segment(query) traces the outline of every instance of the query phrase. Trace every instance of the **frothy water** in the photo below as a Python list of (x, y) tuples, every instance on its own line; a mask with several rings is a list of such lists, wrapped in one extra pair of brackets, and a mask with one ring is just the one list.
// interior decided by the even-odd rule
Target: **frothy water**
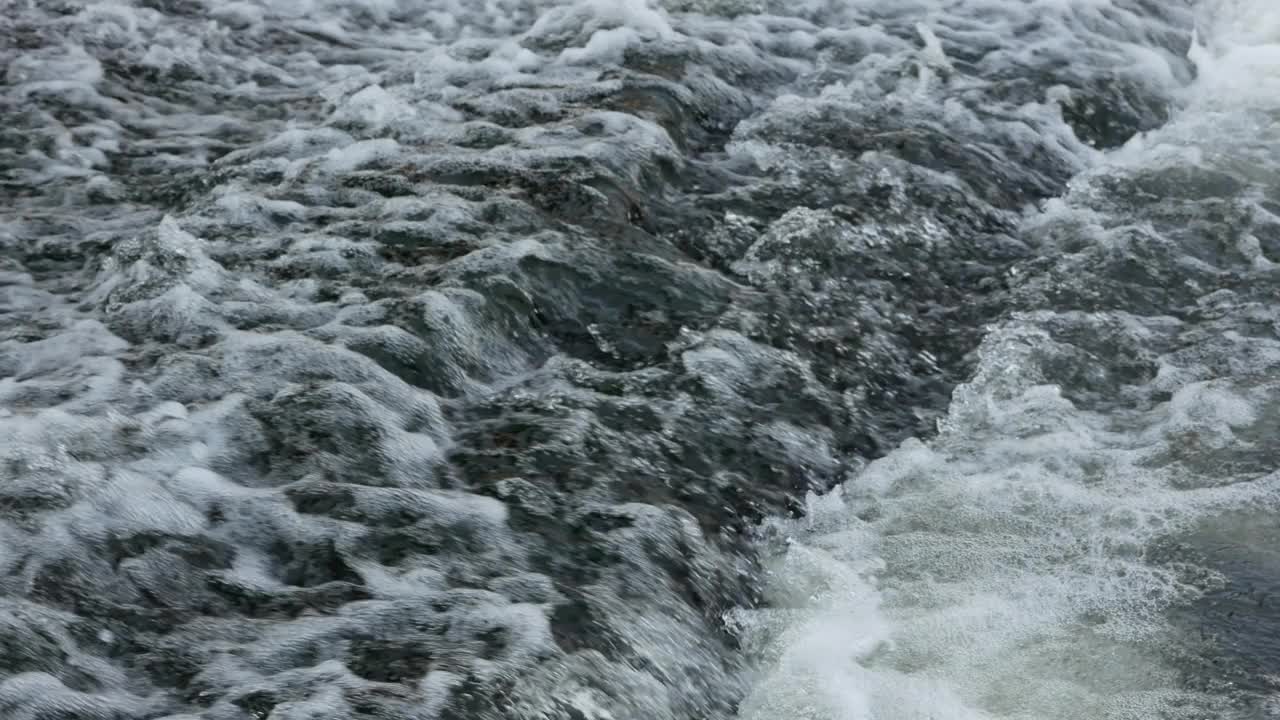
[(353, 718), (580, 720), (1266, 717), (1280, 670), (1274, 541), (1277, 326), (1274, 261), (1280, 261), (1280, 186), (1275, 181), (1278, 16), (1266, 3), (1123, 0), (308, 0), (0, 1), (0, 718), (20, 720), (321, 720)]
[(1049, 276), (1013, 280), (1024, 309), (992, 327), (979, 350), (976, 376), (957, 388), (935, 439), (908, 441), (825, 497), (810, 497), (808, 517), (770, 528), (780, 548), (769, 571), (770, 609), (739, 614), (736, 619), (765, 663), (740, 717), (837, 719), (1116, 718), (1266, 718), (1280, 714), (1274, 545), (1280, 492), (1273, 441), (1280, 405), (1280, 348), (1270, 328), (1275, 321), (1275, 205), (1280, 156), (1275, 143), (1280, 72), (1280, 11), (1265, 1), (1203, 3), (1190, 55), (1198, 76), (1181, 94), (1171, 121), (1101, 158), (1071, 183), (1070, 191), (1025, 218), (1022, 232), (1050, 239)]

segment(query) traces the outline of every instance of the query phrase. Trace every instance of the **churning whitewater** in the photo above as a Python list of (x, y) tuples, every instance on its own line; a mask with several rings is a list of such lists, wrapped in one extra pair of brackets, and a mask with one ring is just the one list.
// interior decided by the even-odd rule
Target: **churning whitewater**
[(1280, 713), (1280, 342), (1280, 6), (1254, 0), (0, 0), (0, 718), (7, 720), (1262, 720)]
[(1280, 428), (1280, 354), (1274, 263), (1280, 215), (1280, 8), (1264, 2), (1203, 3), (1190, 52), (1198, 78), (1178, 94), (1171, 121), (1099, 159), (1023, 221), (1021, 232), (1042, 239), (1040, 268), (1014, 279), (1009, 314), (991, 325), (978, 350), (975, 374), (958, 388), (933, 440), (910, 439), (824, 497), (811, 497), (805, 520), (773, 523), (775, 536), (786, 548), (773, 560), (767, 608), (740, 614), (767, 667), (748, 695), (746, 718), (928, 718), (942, 720), (1001, 718), (1280, 718), (1280, 560), (1280, 488), (1274, 432)]

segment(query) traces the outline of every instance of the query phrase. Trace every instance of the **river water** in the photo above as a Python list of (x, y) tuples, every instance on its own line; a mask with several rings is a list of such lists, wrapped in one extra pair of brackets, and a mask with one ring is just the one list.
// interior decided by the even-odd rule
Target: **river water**
[(0, 718), (19, 720), (335, 720), (348, 718), (578, 720), (1258, 719), (1280, 717), (1280, 450), (1280, 189), (1280, 9), (1268, 0), (133, 0), (0, 0)]

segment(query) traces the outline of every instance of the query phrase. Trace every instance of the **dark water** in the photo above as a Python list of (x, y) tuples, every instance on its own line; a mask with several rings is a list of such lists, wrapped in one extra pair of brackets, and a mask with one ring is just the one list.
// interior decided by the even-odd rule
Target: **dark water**
[(1267, 717), (1280, 666), (1273, 601), (1278, 339), (1275, 258), (1280, 254), (1275, 116), (1277, 17), (1266, 3), (1043, 0), (796, 1), (487, 0), (0, 2), (0, 717), (29, 720), (427, 718), (1036, 718)]

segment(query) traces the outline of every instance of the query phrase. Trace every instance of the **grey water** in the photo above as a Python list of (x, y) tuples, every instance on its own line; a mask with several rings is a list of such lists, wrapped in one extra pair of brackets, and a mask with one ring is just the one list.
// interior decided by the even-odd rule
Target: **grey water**
[(346, 718), (575, 720), (1256, 719), (1280, 717), (1280, 450), (1280, 70), (1280, 9), (1260, 0), (0, 0), (0, 718), (18, 720), (337, 720)]

